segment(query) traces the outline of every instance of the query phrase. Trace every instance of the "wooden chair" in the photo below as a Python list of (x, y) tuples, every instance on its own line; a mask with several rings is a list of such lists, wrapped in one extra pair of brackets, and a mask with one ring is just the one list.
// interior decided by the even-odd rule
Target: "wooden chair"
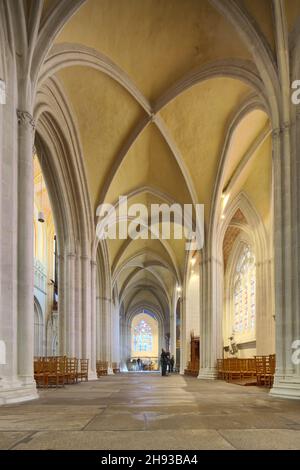
[(229, 362), (228, 381), (231, 382), (235, 378), (241, 379), (241, 371), (239, 361), (239, 359), (235, 358), (231, 358), (230, 357)]
[(67, 374), (66, 372), (67, 384), (72, 383), (74, 384), (78, 382), (78, 359), (76, 358), (67, 358)]
[(61, 357), (57, 358), (58, 357), (47, 358), (49, 360), (45, 362), (47, 365), (48, 382), (50, 386), (51, 385), (56, 387), (65, 385), (66, 375), (66, 359)]
[(83, 381), (84, 378), (86, 382), (87, 380), (88, 382), (88, 371), (89, 359), (80, 359), (79, 362), (79, 370), (77, 374), (77, 378), (81, 380), (79, 381)]
[(112, 363), (112, 368), (114, 373), (120, 373), (120, 370), (119, 363), (115, 362)]
[(257, 381), (257, 385), (262, 386), (260, 385), (265, 386), (271, 388), (273, 383), (275, 370), (275, 357), (276, 356), (273, 355), (269, 356), (255, 356), (256, 370)]
[(217, 359), (217, 378), (221, 380), (224, 380), (224, 359)]
[(248, 373), (251, 378), (255, 378), (256, 376), (256, 371), (255, 358), (248, 358), (247, 361)]
[(48, 388), (48, 375), (44, 369), (43, 361), (42, 358), (37, 358), (34, 362), (34, 378), (36, 382), (38, 387)]
[(96, 366), (97, 374), (98, 378), (102, 376), (107, 375), (108, 371), (108, 362), (102, 361), (98, 360), (100, 361), (96, 361)]
[(273, 385), (275, 372), (276, 366), (276, 355), (274, 354), (270, 355), (269, 355), (268, 359), (269, 367), (267, 372), (268, 372), (270, 377), (269, 382), (269, 387), (271, 388)]
[(228, 381), (230, 366), (229, 367), (230, 360), (231, 359), (227, 358), (223, 360), (223, 379), (227, 381)]

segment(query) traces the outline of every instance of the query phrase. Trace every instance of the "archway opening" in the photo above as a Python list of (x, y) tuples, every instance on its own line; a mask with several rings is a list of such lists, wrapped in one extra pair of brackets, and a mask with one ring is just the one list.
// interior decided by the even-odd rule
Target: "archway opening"
[(34, 218), (33, 222), (34, 226), (34, 312), (34, 356), (53, 356), (58, 354), (58, 344), (57, 340), (58, 332), (58, 270), (57, 247), (57, 240), (52, 209), (41, 166), (38, 156), (34, 154)]
[(176, 309), (176, 369), (180, 371), (180, 365), (181, 365), (180, 361), (181, 347), (181, 316), (180, 299), (178, 299)]
[(253, 245), (253, 241), (247, 233), (239, 227), (235, 226), (236, 221), (247, 223), (242, 211), (238, 210), (234, 216), (233, 220), (227, 229), (224, 239), (223, 246), (224, 265), (225, 271), (224, 296), (224, 321), (223, 325), (224, 355), (226, 357), (236, 356), (241, 358), (246, 357), (253, 357), (256, 353), (256, 280), (256, 263), (255, 248)]
[(131, 323), (131, 360), (132, 370), (141, 371), (158, 370), (159, 342), (159, 328), (157, 319), (149, 313), (144, 311), (134, 316)]

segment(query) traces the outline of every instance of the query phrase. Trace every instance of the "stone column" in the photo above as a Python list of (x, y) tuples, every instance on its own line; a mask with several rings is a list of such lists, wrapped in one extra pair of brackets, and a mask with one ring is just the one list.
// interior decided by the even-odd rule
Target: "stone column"
[(59, 334), (59, 349), (60, 355), (66, 355), (66, 319), (65, 314), (66, 316), (65, 305), (65, 272), (64, 259), (63, 255), (59, 254), (58, 259), (58, 312)]
[(282, 129), (273, 132), (274, 171), (274, 215), (275, 251), (274, 255), (275, 265), (275, 298), (276, 361), (276, 371), (271, 394), (276, 396), (300, 399), (300, 374), (299, 361), (300, 351), (299, 342), (300, 338), (299, 297), (300, 293), (299, 282), (300, 243), (299, 224), (299, 197), (300, 167), (299, 163), (300, 133), (300, 120), (298, 112), (292, 127), (283, 125)]
[(34, 189), (33, 184), (33, 157), (32, 153), (34, 134), (34, 122), (30, 112), (23, 110), (17, 110), (18, 130), (18, 218), (16, 222), (18, 227), (17, 272), (18, 291), (17, 294), (18, 318), (18, 372), (20, 379), (24, 385), (34, 386), (33, 371), (33, 353), (34, 341), (33, 334), (34, 330), (33, 283), (33, 236), (34, 198), (33, 193)]
[(108, 373), (109, 375), (113, 375), (113, 370), (112, 366), (113, 358), (113, 318), (112, 303), (111, 299), (106, 298), (105, 301), (106, 306), (105, 310), (106, 338), (106, 352), (108, 363)]
[(106, 297), (102, 297), (98, 296), (98, 307), (100, 311), (98, 315), (98, 323), (100, 327), (99, 337), (98, 341), (98, 345), (102, 361), (107, 361), (108, 363), (109, 374), (113, 373), (112, 372), (112, 325), (111, 304), (111, 300)]
[(31, 114), (26, 111), (18, 111), (16, 115), (14, 77), (14, 68), (8, 60), (7, 65), (8, 80), (6, 102), (5, 106), (1, 105), (0, 116), (0, 127), (2, 131), (0, 142), (1, 201), (0, 208), (1, 281), (0, 337), (3, 355), (0, 366), (0, 404), (12, 403), (37, 398), (36, 386), (33, 376), (33, 331), (34, 327), (33, 286), (33, 162), (32, 153), (34, 124)]
[(173, 300), (171, 308), (170, 323), (170, 352), (172, 356), (173, 354), (175, 359), (176, 355), (176, 311), (177, 299), (176, 292), (173, 297)]
[(179, 299), (180, 311), (180, 374), (184, 374), (184, 370), (186, 369), (187, 363), (187, 358), (186, 337), (186, 312), (185, 307), (186, 297), (182, 297)]
[(75, 326), (75, 356), (78, 358), (82, 358), (82, 331), (83, 327), (82, 322), (83, 298), (84, 289), (83, 285), (82, 268), (82, 264), (80, 256), (77, 256), (75, 263), (75, 310), (74, 314), (75, 316), (74, 320)]
[(101, 299), (98, 295), (96, 298), (96, 359), (101, 361), (102, 357), (101, 351), (102, 345), (102, 337), (101, 332), (102, 334), (101, 315)]
[(91, 343), (90, 354), (90, 378), (97, 379), (96, 366), (97, 351), (96, 340), (97, 331), (96, 308), (96, 277), (97, 267), (96, 262), (92, 260), (91, 263), (91, 324), (90, 339)]
[(275, 343), (274, 339), (275, 335), (275, 317), (272, 286), (272, 277), (271, 268), (272, 264), (271, 259), (264, 259), (266, 260), (260, 261), (256, 264), (256, 342), (256, 351), (257, 355), (267, 355), (275, 352)]
[(82, 329), (81, 333), (82, 339), (82, 351), (83, 357), (91, 359), (91, 288), (91, 267), (90, 258), (86, 256), (81, 256), (82, 276), (82, 316), (81, 321)]
[(105, 298), (101, 297), (99, 297), (99, 308), (100, 316), (99, 314), (100, 326), (100, 330), (99, 334), (100, 338), (100, 357), (102, 361), (106, 361), (107, 360), (106, 353), (106, 337), (105, 316)]
[(120, 339), (121, 347), (120, 364), (121, 370), (125, 372), (128, 371), (127, 366), (127, 359), (129, 358), (130, 352), (128, 355), (128, 348), (127, 344), (128, 340), (127, 336), (128, 334), (126, 321), (124, 312), (123, 310), (120, 314)]
[(102, 313), (101, 318), (102, 316), (102, 339), (103, 343), (102, 354), (103, 360), (108, 362), (108, 375), (113, 374), (112, 367), (112, 345), (113, 337), (112, 333), (113, 323), (112, 317), (111, 306), (111, 299), (105, 297), (101, 297)]
[(223, 291), (223, 275), (222, 270), (223, 266), (220, 260), (210, 257), (205, 257), (205, 255), (200, 264), (201, 270), (200, 278), (201, 282), (200, 299), (201, 297), (200, 312), (200, 369), (198, 379), (216, 379), (216, 359), (222, 357), (222, 313)]
[(70, 357), (75, 357), (75, 261), (76, 257), (75, 253), (67, 253), (65, 260), (65, 279), (64, 286), (65, 326), (66, 348), (66, 354)]

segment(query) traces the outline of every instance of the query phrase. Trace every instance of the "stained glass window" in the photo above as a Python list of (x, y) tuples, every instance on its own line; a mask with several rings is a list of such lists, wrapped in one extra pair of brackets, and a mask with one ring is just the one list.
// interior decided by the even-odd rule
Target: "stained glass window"
[(144, 320), (142, 320), (135, 326), (134, 331), (134, 351), (137, 352), (151, 352), (153, 348), (153, 342), (152, 331), (150, 325)]
[(256, 313), (255, 304), (256, 279), (255, 260), (254, 255), (251, 250), (251, 249), (248, 245), (244, 245), (244, 247), (236, 265), (236, 268), (234, 282), (234, 332), (241, 333), (254, 330), (255, 326), (255, 317)]

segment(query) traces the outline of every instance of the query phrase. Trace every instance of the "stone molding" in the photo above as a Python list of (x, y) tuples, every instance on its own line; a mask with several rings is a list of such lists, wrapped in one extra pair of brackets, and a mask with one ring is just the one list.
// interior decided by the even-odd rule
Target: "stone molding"
[(18, 123), (20, 126), (31, 127), (32, 131), (34, 131), (36, 126), (36, 123), (32, 115), (27, 111), (21, 110), (17, 110), (17, 117)]

